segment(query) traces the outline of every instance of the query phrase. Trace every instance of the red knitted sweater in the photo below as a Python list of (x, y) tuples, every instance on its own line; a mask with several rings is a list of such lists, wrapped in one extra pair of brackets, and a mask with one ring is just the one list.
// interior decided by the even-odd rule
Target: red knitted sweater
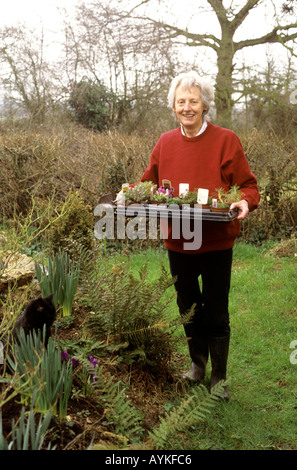
[[(179, 188), (179, 183), (188, 183), (190, 192), (200, 188), (209, 189), (209, 195), (215, 194), (217, 188), (223, 187), (227, 189), (234, 185), (239, 186), (249, 204), (249, 210), (252, 211), (257, 208), (259, 201), (259, 193), (255, 176), (251, 171), (240, 140), (233, 131), (216, 126), (209, 122), (207, 128), (201, 135), (190, 138), (183, 135), (180, 128), (172, 130), (162, 135), (158, 141), (151, 155), (151, 160), (140, 181), (151, 181), (161, 186), (163, 178), (170, 180), (174, 189), (174, 196), (178, 196)], [(231, 222), (202, 222), (202, 244), (199, 250), (193, 252), (200, 252), (227, 249), (232, 247), (240, 230), (240, 221)], [(183, 239), (172, 239), (169, 232), (169, 238), (164, 240), (166, 248), (174, 251), (185, 252)]]

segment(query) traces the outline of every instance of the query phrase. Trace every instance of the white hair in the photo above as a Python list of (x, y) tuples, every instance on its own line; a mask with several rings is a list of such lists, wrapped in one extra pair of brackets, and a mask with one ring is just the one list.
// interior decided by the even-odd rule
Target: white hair
[(208, 109), (203, 113), (206, 114), (209, 110), (211, 103), (214, 99), (214, 90), (212, 84), (207, 80), (200, 77), (197, 72), (193, 71), (189, 71), (180, 74), (173, 79), (171, 83), (168, 95), (168, 104), (169, 108), (173, 109), (175, 102), (175, 95), (177, 87), (181, 86), (181, 87), (189, 89), (193, 87), (197, 87), (200, 89), (202, 102)]

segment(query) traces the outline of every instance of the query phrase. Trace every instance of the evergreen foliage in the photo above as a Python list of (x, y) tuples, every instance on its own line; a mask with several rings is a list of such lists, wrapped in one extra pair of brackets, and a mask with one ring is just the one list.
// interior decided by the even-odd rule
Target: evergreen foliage
[[(59, 202), (58, 206), (53, 209), (53, 213), (50, 215), (48, 228), (46, 232), (46, 244), (48, 252), (58, 253), (62, 249), (65, 251), (71, 251), (75, 254), (76, 245), (84, 246), (88, 249), (92, 249), (94, 234), (93, 235), (94, 222), (92, 208), (87, 204), (85, 202), (78, 191), (74, 192), (70, 190), (63, 202)], [(57, 219), (57, 212), (61, 215)]]
[(159, 427), (150, 432), (149, 435), (152, 440), (153, 448), (160, 449), (170, 449), (170, 437), (174, 436), (177, 432), (185, 430), (204, 420), (207, 414), (210, 413), (211, 409), (219, 399), (219, 395), (222, 394), (224, 383), (220, 382), (212, 389), (211, 394), (202, 383), (198, 387), (194, 387), (188, 395), (183, 399), (179, 405), (169, 412), (166, 413), (164, 417), (161, 418)]
[(161, 274), (155, 282), (149, 282), (147, 266), (143, 266), (136, 277), (129, 272), (127, 263), (119, 263), (110, 267), (103, 263), (102, 259), (95, 262), (87, 263), (83, 277), (86, 281), (84, 288), (85, 299), (93, 312), (89, 319), (88, 326), (91, 334), (96, 338), (104, 335), (108, 340), (108, 350), (116, 350), (124, 355), (127, 362), (137, 359), (147, 364), (154, 365), (161, 364), (169, 360), (171, 353), (171, 337), (169, 333), (170, 325), (166, 318), (166, 308), (171, 301), (171, 297), (164, 298), (164, 293), (174, 283), (163, 265), (161, 269)]
[(105, 416), (109, 424), (113, 425), (115, 433), (125, 437), (131, 442), (136, 442), (143, 434), (144, 430), (143, 430), (141, 417), (137, 409), (132, 405), (130, 400), (126, 397), (126, 388), (119, 382), (114, 383), (113, 378), (106, 380), (104, 374), (103, 368), (101, 366), (96, 373), (97, 380), (94, 383), (94, 387), (98, 402), (104, 406)]
[(110, 92), (107, 89), (102, 83), (93, 81), (89, 79), (87, 80), (83, 79), (79, 82), (74, 84), (71, 91), (69, 101), (70, 106), (74, 111), (75, 116), (78, 123), (88, 128), (101, 132), (109, 125), (112, 108), (112, 105), (115, 99), (114, 95)]

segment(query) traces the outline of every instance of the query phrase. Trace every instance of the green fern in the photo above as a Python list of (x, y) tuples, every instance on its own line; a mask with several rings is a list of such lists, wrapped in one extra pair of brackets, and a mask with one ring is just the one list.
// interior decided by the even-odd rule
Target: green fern
[(136, 277), (130, 273), (127, 264), (121, 263), (111, 265), (101, 260), (96, 264), (92, 258), (84, 265), (83, 286), (84, 298), (93, 311), (89, 318), (88, 327), (91, 335), (95, 338), (105, 335), (108, 339), (110, 349), (118, 349), (130, 351), (140, 348), (144, 354), (140, 353), (145, 361), (152, 347), (156, 350), (155, 343), (162, 343), (159, 348), (167, 357), (169, 353), (171, 337), (167, 334), (169, 326), (164, 319), (164, 314), (172, 297), (165, 299), (164, 293), (174, 282), (163, 266), (161, 266), (161, 276), (154, 282), (148, 282), (148, 266), (143, 266)]
[(93, 384), (96, 389), (97, 400), (98, 400), (104, 408), (106, 418), (109, 424), (113, 425), (116, 433), (126, 437), (131, 441), (134, 441), (140, 438), (143, 433), (143, 429), (141, 425), (141, 418), (137, 409), (131, 405), (131, 401), (127, 398), (125, 389), (120, 382), (113, 383), (113, 379), (111, 378), (105, 382), (103, 368), (99, 366), (96, 370), (97, 381)]
[(203, 421), (212, 408), (219, 399), (218, 395), (222, 394), (224, 383), (220, 382), (217, 386), (213, 388), (211, 393), (209, 393), (206, 387), (201, 384), (197, 387), (193, 388), (190, 395), (185, 398), (178, 407), (167, 413), (161, 419), (159, 427), (150, 432), (149, 436), (155, 449), (161, 450), (170, 448), (170, 437), (176, 433), (176, 432), (183, 431), (199, 422)]
[(168, 329), (168, 323), (161, 319), (155, 321), (154, 323), (150, 324), (144, 319), (136, 319), (132, 326), (131, 330), (125, 331), (123, 333), (124, 339), (125, 337), (130, 344), (136, 347), (148, 342), (153, 336)]

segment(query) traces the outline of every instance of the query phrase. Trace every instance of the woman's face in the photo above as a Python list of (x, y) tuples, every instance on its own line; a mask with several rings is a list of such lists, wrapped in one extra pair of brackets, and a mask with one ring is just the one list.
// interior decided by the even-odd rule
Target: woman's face
[(193, 87), (189, 89), (178, 86), (176, 90), (175, 97), (175, 101), (173, 109), (179, 121), (183, 126), (186, 135), (190, 137), (196, 135), (199, 131), (203, 123), (203, 119), (202, 115), (204, 110), (207, 110), (207, 106), (203, 104), (201, 97), (200, 89), (197, 87)]

